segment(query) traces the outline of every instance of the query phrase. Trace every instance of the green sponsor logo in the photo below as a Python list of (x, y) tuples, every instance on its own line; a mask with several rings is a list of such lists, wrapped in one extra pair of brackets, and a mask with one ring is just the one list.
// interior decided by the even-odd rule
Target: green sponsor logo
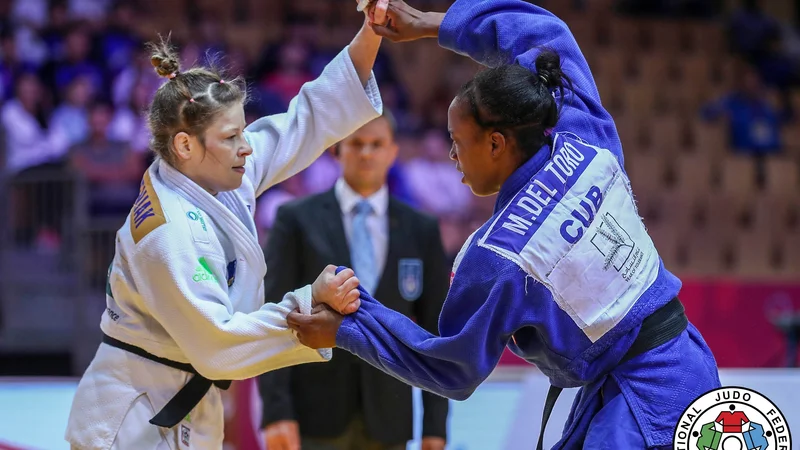
[(204, 257), (200, 257), (198, 260), (198, 266), (192, 278), (194, 282), (212, 281), (217, 282), (217, 278), (212, 271), (210, 266)]
[(187, 213), (187, 216), (190, 220), (199, 222), (203, 230), (203, 231), (207, 231), (207, 227), (203, 216), (201, 211), (199, 210), (194, 210), (196, 211), (191, 211)]

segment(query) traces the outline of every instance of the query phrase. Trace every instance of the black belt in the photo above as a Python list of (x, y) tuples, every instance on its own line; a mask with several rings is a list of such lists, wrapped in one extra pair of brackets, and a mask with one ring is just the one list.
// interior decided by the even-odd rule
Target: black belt
[[(680, 300), (676, 297), (649, 316), (643, 321), (642, 326), (636, 339), (619, 364), (623, 363), (633, 358), (659, 346), (680, 335), (688, 325), (688, 319)], [(542, 423), (537, 446), (537, 450), (543, 450), (543, 440), (545, 428), (554, 407), (557, 399), (563, 389), (551, 385), (548, 391), (543, 412)]]
[(212, 385), (214, 385), (223, 390), (227, 390), (232, 382), (228, 380), (219, 380), (213, 381), (200, 375), (192, 365), (185, 363), (180, 363), (153, 355), (138, 347), (120, 341), (104, 334), (102, 342), (106, 344), (129, 352), (147, 359), (195, 375), (178, 392), (149, 422), (154, 425), (167, 428), (172, 428), (188, 415), (195, 406), (201, 401)]

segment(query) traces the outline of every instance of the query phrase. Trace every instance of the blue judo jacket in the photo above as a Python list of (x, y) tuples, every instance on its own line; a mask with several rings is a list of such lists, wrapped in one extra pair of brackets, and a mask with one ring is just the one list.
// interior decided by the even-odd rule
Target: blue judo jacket
[(646, 317), (678, 295), (681, 282), (665, 268), (637, 213), (625, 170), (621, 143), (613, 119), (603, 107), (588, 64), (565, 23), (541, 7), (517, 0), (457, 0), (448, 11), (439, 30), (439, 44), (488, 66), (515, 63), (535, 71), (535, 60), (543, 46), (555, 50), (561, 56), (562, 68), (574, 85), (565, 95), (553, 142), (520, 167), (501, 187), (493, 216), (470, 237), (456, 259), (450, 288), (439, 319), (439, 337), (427, 332), (402, 315), (387, 309), (363, 290), (361, 310), (345, 317), (337, 335), (337, 345), (407, 383), (455, 400), (467, 399), (496, 366), (505, 347), (540, 369), (556, 387), (580, 387), (558, 448), (654, 448), (671, 445), (678, 417), (695, 398), (720, 385), (715, 360), (697, 330), (690, 324), (678, 338), (621, 364)]

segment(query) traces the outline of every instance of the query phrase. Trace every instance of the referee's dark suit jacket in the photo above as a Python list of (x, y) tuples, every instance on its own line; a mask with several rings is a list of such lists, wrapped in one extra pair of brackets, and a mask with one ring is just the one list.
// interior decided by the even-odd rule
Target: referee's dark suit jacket
[[(360, 414), (370, 437), (388, 445), (400, 444), (413, 439), (412, 388), (374, 368), (348, 352), (334, 348), (332, 361), (299, 365), (266, 373), (259, 377), (258, 384), (263, 403), (262, 428), (279, 420), (298, 420), (301, 437), (329, 438), (341, 435), (356, 414)], [(428, 331), (438, 335), (438, 318), (448, 290), (450, 269), (447, 264), (437, 220), (415, 210), (390, 196), (387, 210), (389, 227), (386, 263), (373, 296), (385, 306), (412, 318)], [(339, 203), (332, 188), (326, 192), (284, 204), (278, 209), (265, 252), (268, 269), (265, 281), (266, 301), (279, 302), (286, 293), (313, 282), (328, 264), (352, 267)], [(446, 437), (448, 409), (448, 399), (422, 391), (424, 414), (422, 436)]]

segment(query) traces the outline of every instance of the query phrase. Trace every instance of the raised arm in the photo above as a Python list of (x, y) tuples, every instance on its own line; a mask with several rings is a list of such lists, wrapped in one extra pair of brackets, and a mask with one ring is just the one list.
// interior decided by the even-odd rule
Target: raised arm
[(350, 44), (332, 60), (317, 79), (304, 85), (296, 97), (291, 101), (287, 112), (257, 119), (245, 131), (246, 137), (253, 149), (253, 155), (248, 159), (246, 173), (252, 182), (257, 196), (272, 186), (303, 170), (319, 157), (324, 150), (381, 114), (383, 108), (378, 87), (371, 71), (382, 39), (369, 28), (366, 20), (364, 25)]
[(593, 77), (586, 61), (578, 45), (566, 23), (545, 9), (522, 0), (490, 0), (478, 2), (466, 0), (457, 0), (443, 17), (438, 34), (440, 46), (469, 57), (486, 66), (492, 67), (504, 64), (518, 63), (535, 72), (535, 60), (542, 47), (548, 47), (560, 55), (564, 72), (573, 80), (574, 87), (582, 94), (594, 99), (599, 97)]
[(623, 162), (621, 144), (612, 118), (602, 105), (597, 87), (587, 62), (567, 25), (560, 19), (545, 9), (521, 0), (457, 0), (445, 14), (419, 11), (412, 8), (402, 0), (391, 0), (388, 15), (392, 21), (389, 27), (373, 25), (375, 32), (393, 41), (403, 41), (424, 38), (437, 38), (440, 45), (456, 53), (467, 56), (484, 65), (492, 67), (500, 65), (517, 63), (535, 72), (535, 60), (544, 47), (559, 53), (563, 73), (571, 79), (572, 91), (566, 92), (560, 118), (554, 132), (566, 131), (574, 133), (596, 145), (608, 148)]
[(425, 38), (437, 38), (441, 46), (454, 52), (469, 57), (485, 66), (492, 67), (504, 64), (518, 63), (535, 72), (535, 60), (542, 47), (547, 47), (559, 53), (565, 73), (571, 77), (576, 88), (593, 99), (598, 99), (597, 89), (589, 67), (578, 45), (566, 23), (545, 9), (522, 0), (456, 0), (445, 13), (421, 12), (411, 7), (401, 0), (391, 0), (388, 15), (393, 21), (389, 28), (378, 25), (372, 25), (376, 33), (396, 42)]

